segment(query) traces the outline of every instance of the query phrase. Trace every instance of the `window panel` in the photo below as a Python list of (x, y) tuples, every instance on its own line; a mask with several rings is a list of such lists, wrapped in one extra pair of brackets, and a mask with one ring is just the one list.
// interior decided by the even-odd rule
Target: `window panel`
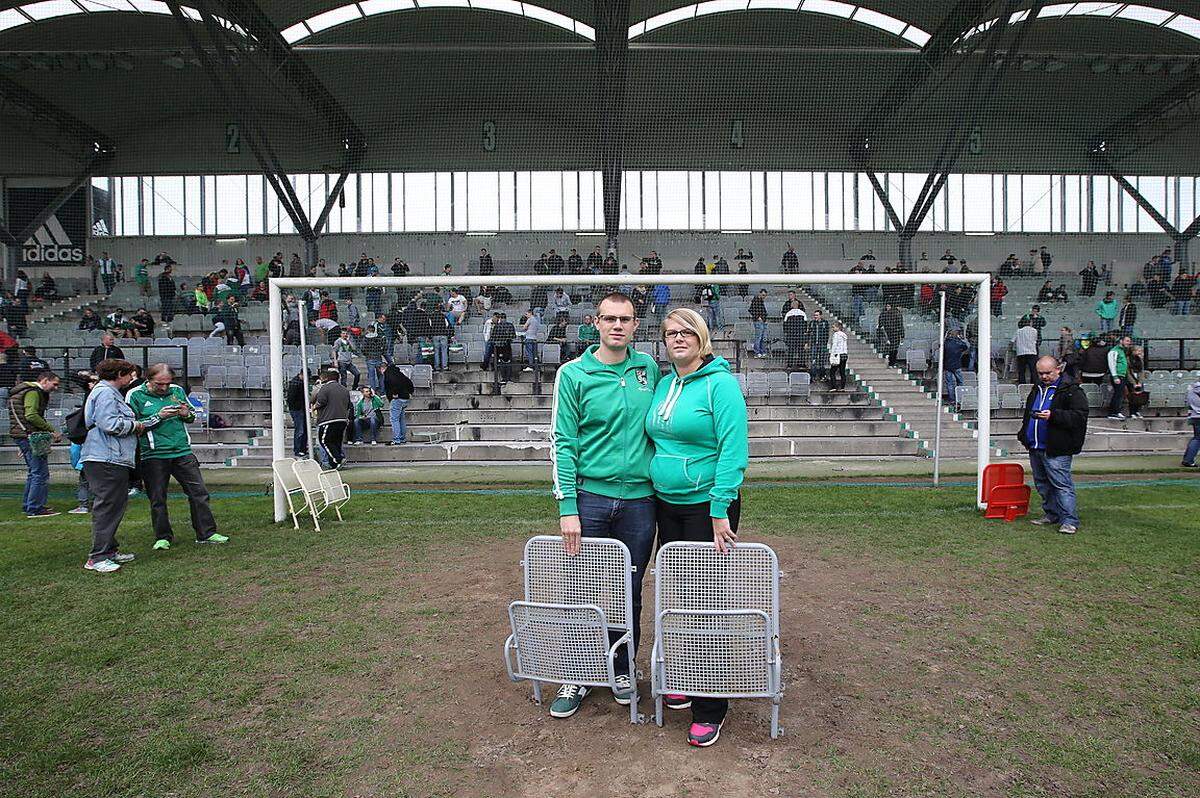
[(467, 177), (465, 172), (453, 172), (452, 196), (453, 210), (453, 229), (457, 231), (464, 231), (468, 229), (467, 218), (469, 203), (469, 195), (467, 185)]
[(247, 175), (247, 233), (253, 235), (260, 235), (264, 233), (264, 187), (265, 179), (261, 174)]
[(531, 200), (530, 191), (531, 181), (530, 172), (516, 172), (516, 230), (531, 230), (530, 218)]
[(990, 231), (992, 224), (992, 199), (991, 176), (986, 174), (970, 174), (963, 176), (963, 222), (965, 231), (982, 232)]
[(775, 231), (783, 229), (783, 203), (782, 172), (766, 172), (766, 229)]
[(620, 220), (619, 224), (622, 229), (638, 230), (642, 229), (640, 172), (623, 172), (622, 185), (622, 200)]
[(750, 173), (744, 172), (720, 172), (719, 178), (720, 228), (730, 230), (746, 230), (751, 229), (752, 215), (751, 211), (752, 195)]
[(404, 177), (404, 231), (409, 232), (433, 232), (436, 227), (435, 186), (436, 178), (434, 173), (406, 173)]
[(704, 185), (703, 172), (688, 172), (689, 230), (704, 230)]
[(782, 172), (781, 177), (782, 207), (782, 228), (786, 230), (805, 231), (814, 229), (814, 174), (810, 172)]
[(1088, 177), (1091, 195), (1091, 232), (1106, 233), (1110, 232), (1109, 181), (1107, 177), (1097, 176)]
[(453, 228), (453, 217), (452, 172), (437, 172), (436, 177), (435, 194), (436, 216), (436, 231), (441, 232), (450, 232)]
[(390, 173), (391, 197), (391, 219), (390, 230), (397, 232), (406, 231), (405, 220), (406, 216), (405, 195), (405, 175), (401, 173)]
[(992, 193), (992, 223), (989, 229), (994, 232), (1003, 232), (1005, 223), (1004, 182), (1004, 175), (991, 175)]
[(471, 172), (466, 175), (467, 223), (467, 230), (475, 232), (499, 231), (500, 227), (499, 184), (499, 172)]
[(652, 230), (660, 229), (659, 222), (658, 201), (657, 196), (658, 190), (657, 173), (653, 171), (642, 171), (641, 176), (642, 183), (641, 191), (643, 222), (643, 229)]
[[(1128, 193), (1120, 189), (1118, 201), (1120, 209), (1120, 232), (1127, 233), (1138, 233), (1138, 216), (1140, 209), (1136, 202)], [(1126, 178), (1134, 188), (1138, 189), (1138, 177), (1130, 176)]]
[(1023, 208), (1024, 222), (1023, 231), (1028, 232), (1050, 232), (1052, 228), (1052, 214), (1053, 208), (1051, 175), (1024, 175), (1023, 180)]
[(131, 236), (144, 234), (141, 228), (141, 218), (138, 201), (138, 177), (124, 177), (120, 179), (121, 185), (121, 197), (122, 201), (121, 210), (123, 219), (122, 234)]
[(244, 235), (247, 229), (246, 198), (246, 175), (218, 175), (216, 179), (217, 203), (217, 219), (215, 232), (219, 235)]
[(1180, 228), (1184, 229), (1192, 223), (1197, 215), (1195, 201), (1195, 185), (1196, 181), (1194, 177), (1180, 177), (1178, 181), (1178, 199), (1177, 204)]
[[(1143, 176), (1138, 179), (1138, 190), (1151, 206), (1166, 216), (1166, 177), (1149, 177)], [(1141, 233), (1157, 233), (1162, 232), (1162, 228), (1147, 211), (1138, 206), (1137, 230)]]
[(159, 176), (153, 180), (154, 227), (153, 231), (155, 235), (185, 235), (185, 221), (183, 212), (184, 192), (184, 178), (180, 176)]
[(374, 232), (381, 233), (390, 232), (392, 228), (390, 220), (390, 201), (389, 194), (391, 175), (387, 173), (377, 173), (372, 176), (371, 228)]
[(579, 207), (580, 203), (579, 186), (579, 173), (575, 171), (564, 171), (562, 175), (563, 215), (563, 229), (573, 231), (581, 229), (579, 225)]
[(846, 229), (843, 194), (844, 194), (843, 173), (827, 173), (826, 210), (827, 225), (825, 229), (833, 231)]
[(1008, 232), (1022, 232), (1024, 228), (1024, 218), (1023, 183), (1021, 175), (1006, 175), (1007, 195), (1007, 218), (1006, 227)]
[(516, 172), (501, 172), (498, 179), (499, 187), (498, 191), (499, 197), (499, 224), (498, 229), (502, 231), (513, 231), (516, 226), (515, 218), (516, 208)]
[(552, 171), (530, 172), (530, 230), (562, 230), (562, 196), (561, 173)]
[(1082, 219), (1082, 209), (1084, 205), (1082, 195), (1081, 181), (1079, 175), (1070, 175), (1064, 177), (1064, 185), (1065, 201), (1064, 206), (1065, 224), (1062, 232), (1071, 233), (1083, 232)]
[(203, 231), (207, 236), (216, 233), (217, 215), (217, 196), (216, 181), (214, 176), (203, 176), (202, 181), (204, 200), (204, 217)]
[(763, 230), (767, 228), (765, 214), (766, 216), (765, 176), (763, 172), (756, 171), (751, 174), (751, 230)]
[(720, 173), (715, 171), (704, 172), (704, 230), (718, 230), (722, 229), (720, 187)]
[(596, 201), (594, 185), (598, 180), (594, 171), (581, 171), (579, 175), (579, 229), (583, 231), (593, 231), (603, 228), (602, 218), (598, 223)]
[(689, 230), (689, 199), (688, 172), (665, 171), (657, 173), (659, 230)]

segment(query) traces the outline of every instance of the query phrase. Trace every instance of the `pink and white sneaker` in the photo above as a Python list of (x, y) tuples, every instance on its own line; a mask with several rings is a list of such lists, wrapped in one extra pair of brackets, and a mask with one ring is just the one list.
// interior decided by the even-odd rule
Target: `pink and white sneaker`
[(688, 744), (697, 747), (707, 747), (716, 743), (720, 735), (721, 724), (697, 723), (692, 723), (689, 729), (688, 736)]

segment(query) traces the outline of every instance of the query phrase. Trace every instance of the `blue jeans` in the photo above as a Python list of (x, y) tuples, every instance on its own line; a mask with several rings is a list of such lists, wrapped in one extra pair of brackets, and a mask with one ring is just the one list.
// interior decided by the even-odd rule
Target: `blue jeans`
[(380, 425), (380, 416), (376, 413), (372, 413), (367, 416), (356, 419), (356, 424), (359, 440), (364, 443), (372, 443), (377, 442)]
[(754, 349), (755, 354), (766, 354), (766, 339), (768, 328), (768, 324), (763, 321), (754, 321), (754, 330), (755, 334)]
[(1036, 489), (1041, 497), (1046, 516), (1056, 523), (1067, 524), (1078, 527), (1079, 523), (1076, 507), (1076, 495), (1071, 473), (1072, 456), (1067, 455), (1052, 457), (1047, 456), (1044, 450), (1032, 449), (1029, 452), (1032, 472)]
[(494, 345), (490, 342), (486, 342), (484, 345), (483, 354), (481, 364), (482, 368), (486, 369), (490, 367), (494, 351)]
[(530, 366), (537, 362), (537, 341), (526, 341), (523, 346), (526, 363)]
[(392, 429), (392, 443), (397, 444), (406, 442), (407, 432), (404, 411), (410, 400), (398, 398), (391, 400), (390, 411), (390, 418)]
[(448, 364), (448, 336), (433, 336), (434, 354), (434, 361), (433, 365), (435, 369), (440, 370), (447, 368)]
[(367, 383), (370, 388), (377, 393), (382, 390), (382, 378), (379, 370), (383, 363), (382, 359), (376, 358), (366, 358), (367, 379)]
[(361, 375), (358, 369), (352, 362), (346, 361), (345, 362), (339, 361), (336, 366), (339, 376), (339, 381), (344, 387), (346, 384), (346, 376), (348, 373), (353, 375), (353, 380), (352, 389), (357, 389), (359, 385)]
[(713, 332), (725, 326), (723, 313), (719, 300), (715, 300), (710, 302), (707, 309), (708, 315), (708, 323)]
[(1098, 328), (1100, 332), (1107, 332), (1113, 330), (1114, 323), (1112, 319), (1101, 318), (1099, 320), (1099, 326)]
[(293, 424), (293, 453), (295, 457), (299, 458), (306, 454), (308, 449), (307, 432), (307, 413), (303, 410), (293, 410), (289, 411)]
[(948, 401), (952, 402), (956, 400), (956, 388), (964, 384), (962, 370), (960, 369), (954, 370), (944, 369), (944, 384), (943, 395)]
[(1197, 455), (1200, 454), (1200, 418), (1193, 418), (1188, 420), (1193, 428), (1193, 438), (1189, 441), (1182, 461), (1190, 465), (1196, 463)]
[[(631, 621), (635, 654), (640, 642), (640, 618), (642, 606), (642, 583), (650, 558), (655, 535), (656, 502), (653, 497), (629, 500), (613, 499), (579, 489), (577, 500), (582, 536), (614, 538), (624, 543), (629, 550), (634, 571), (631, 576), (632, 602), (632, 616)], [(627, 653), (623, 645), (616, 654), (614, 668), (617, 674), (631, 674)], [(619, 638), (622, 632), (610, 630), (610, 643)]]
[(26, 464), (28, 472), (27, 480), (23, 496), (23, 508), (26, 514), (36, 513), (46, 509), (48, 496), (49, 480), (48, 457), (34, 455), (28, 439), (17, 439), (17, 444)]

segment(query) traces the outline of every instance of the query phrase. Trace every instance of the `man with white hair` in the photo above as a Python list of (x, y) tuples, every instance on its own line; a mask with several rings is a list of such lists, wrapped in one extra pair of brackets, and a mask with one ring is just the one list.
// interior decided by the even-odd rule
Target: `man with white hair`
[(1076, 496), (1071, 471), (1072, 457), (1082, 450), (1087, 429), (1088, 401), (1082, 389), (1063, 374), (1058, 360), (1051, 356), (1043, 356), (1035, 364), (1039, 384), (1029, 394), (1017, 438), (1028, 451), (1035, 484), (1043, 503), (1044, 516), (1031, 522), (1036, 525), (1058, 525), (1060, 533), (1073, 535), (1078, 531), (1079, 521), (1076, 505)]

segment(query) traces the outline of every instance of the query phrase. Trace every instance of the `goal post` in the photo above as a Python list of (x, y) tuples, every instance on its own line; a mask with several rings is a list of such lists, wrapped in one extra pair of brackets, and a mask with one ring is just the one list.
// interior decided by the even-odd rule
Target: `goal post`
[[(495, 275), (441, 275), (394, 277), (278, 277), (269, 281), (269, 299), (270, 346), (269, 367), (271, 410), (272, 461), (286, 457), (285, 422), (285, 388), (288, 376), (284, 374), (283, 317), (283, 292), (309, 289), (368, 288), (448, 289), (464, 286), (581, 287), (601, 286), (615, 289), (620, 286), (639, 285), (695, 286), (700, 285), (758, 286), (855, 285), (919, 285), (929, 283), (949, 285), (973, 285), (977, 287), (978, 341), (978, 421), (976, 503), (981, 508), (985, 505), (982, 494), (983, 472), (990, 460), (991, 383), (991, 274), (982, 273), (856, 273), (739, 274)], [(275, 522), (288, 518), (285, 493), (273, 474)]]

